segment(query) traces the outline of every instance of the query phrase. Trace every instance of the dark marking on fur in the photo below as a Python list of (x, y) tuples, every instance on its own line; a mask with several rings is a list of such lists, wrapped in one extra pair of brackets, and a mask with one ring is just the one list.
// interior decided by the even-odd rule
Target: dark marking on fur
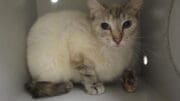
[(89, 78), (93, 76), (90, 74), (84, 74), (84, 76)]
[(75, 68), (79, 71), (80, 71), (87, 67), (88, 66), (86, 66), (82, 64), (80, 65), (79, 65)]
[(122, 8), (117, 6), (113, 7), (111, 7), (107, 8), (107, 13), (111, 15), (112, 16), (114, 17), (112, 18), (119, 18), (122, 13)]
[(25, 89), (31, 94), (33, 98), (37, 98), (50, 97), (59, 95), (63, 94), (68, 93), (73, 86), (72, 84), (66, 83), (59, 83), (45, 82), (41, 81), (43, 82), (29, 82), (25, 84)]

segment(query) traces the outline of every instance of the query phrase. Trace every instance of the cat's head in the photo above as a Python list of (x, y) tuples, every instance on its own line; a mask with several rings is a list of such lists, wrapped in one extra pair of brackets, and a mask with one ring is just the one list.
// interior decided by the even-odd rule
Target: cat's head
[(92, 27), (98, 39), (105, 44), (109, 46), (114, 47), (127, 46), (130, 41), (134, 40), (133, 38), (135, 37), (138, 31), (138, 16), (143, 4), (143, 0), (130, 0), (125, 4), (117, 6), (106, 6), (101, 4), (96, 0), (88, 0), (88, 5), (90, 12), (90, 16), (92, 20)]

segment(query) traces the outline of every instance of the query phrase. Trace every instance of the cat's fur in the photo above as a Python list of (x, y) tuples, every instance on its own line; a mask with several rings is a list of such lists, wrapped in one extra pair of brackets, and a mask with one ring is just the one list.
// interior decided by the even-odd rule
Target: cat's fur
[[(28, 45), (27, 54), (29, 70), (32, 77), (33, 81), (37, 82), (65, 83), (69, 83), (74, 82), (82, 83), (89, 94), (100, 94), (104, 92), (104, 88), (103, 83), (108, 82), (113, 80), (120, 75), (129, 66), (130, 66), (134, 58), (135, 50), (136, 38), (139, 33), (138, 30), (138, 21), (137, 19), (139, 11), (142, 5), (142, 0), (131, 0), (126, 4), (122, 6), (118, 7), (110, 7), (104, 6), (99, 3), (95, 0), (88, 0), (88, 5), (90, 9), (90, 17), (85, 14), (81, 12), (75, 11), (62, 11), (55, 13), (48, 14), (37, 21), (34, 25), (30, 31), (28, 38)], [(101, 26), (102, 21), (107, 23), (112, 27), (111, 31), (107, 30), (103, 30)], [(123, 24), (126, 20), (130, 20), (132, 24), (130, 28), (124, 29), (122, 28)], [(120, 43), (112, 39), (117, 38)]]

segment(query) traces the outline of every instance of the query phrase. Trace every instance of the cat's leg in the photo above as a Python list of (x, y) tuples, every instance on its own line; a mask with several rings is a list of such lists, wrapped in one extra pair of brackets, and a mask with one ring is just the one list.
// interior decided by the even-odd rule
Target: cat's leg
[(25, 84), (25, 86), (26, 90), (31, 94), (33, 98), (37, 98), (48, 97), (55, 96), (67, 93), (73, 88), (73, 84), (71, 82), (63, 83), (56, 83), (50, 82), (36, 81), (32, 81)]
[(137, 80), (137, 76), (133, 70), (129, 69), (128, 69), (124, 71), (122, 78), (122, 85), (125, 90), (130, 93), (136, 92), (134, 91), (137, 89), (137, 85), (138, 81)]
[(60, 95), (68, 92), (72, 88), (71, 77), (72, 72), (71, 71), (71, 67), (69, 63), (68, 53), (67, 52), (66, 48), (57, 51), (57, 49), (55, 48), (49, 47), (43, 44), (43, 45), (36, 46), (36, 45), (30, 50), (28, 52), (28, 63), (29, 71), (33, 80), (26, 84), (26, 88), (29, 93), (35, 98), (48, 97)]
[(83, 84), (87, 93), (91, 95), (96, 95), (101, 94), (105, 92), (105, 88), (102, 82), (100, 81), (99, 80), (97, 76), (96, 72), (94, 68), (93, 62), (92, 62), (87, 59), (83, 60), (81, 58), (81, 62), (74, 62), (76, 65), (76, 69), (79, 73), (81, 78), (81, 84)]
[(80, 76), (79, 79), (80, 82), (84, 87), (87, 93), (91, 95), (96, 95), (101, 94), (105, 92), (105, 88), (103, 84), (98, 78), (97, 74), (95, 70), (94, 62), (89, 60), (89, 59), (83, 57), (82, 55), (78, 54), (73, 54), (72, 56), (71, 54), (71, 59), (74, 59), (72, 60), (71, 60), (71, 64), (75, 69), (79, 75)]
[(82, 65), (82, 67), (79, 67), (79, 72), (81, 73), (82, 79), (81, 83), (83, 84), (87, 93), (91, 95), (96, 95), (103, 94), (105, 92), (105, 88), (102, 82), (98, 80), (98, 78), (94, 69), (85, 65)]

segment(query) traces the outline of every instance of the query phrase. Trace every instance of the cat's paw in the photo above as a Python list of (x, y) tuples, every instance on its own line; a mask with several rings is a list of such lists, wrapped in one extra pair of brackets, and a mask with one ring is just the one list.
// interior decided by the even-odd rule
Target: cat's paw
[(131, 71), (128, 70), (126, 71), (125, 72), (123, 77), (123, 81), (122, 84), (124, 89), (129, 93), (134, 93), (136, 90), (138, 85), (137, 76), (132, 72), (134, 71), (129, 70)]
[(105, 88), (103, 84), (101, 83), (93, 83), (95, 84), (87, 85), (86, 86), (86, 90), (87, 94), (92, 95), (99, 95), (104, 93), (105, 92)]
[(127, 80), (123, 83), (123, 85), (124, 89), (129, 93), (134, 93), (136, 91), (137, 87), (137, 81)]
[(74, 86), (72, 82), (67, 82), (66, 84), (66, 88), (69, 90), (71, 90)]

